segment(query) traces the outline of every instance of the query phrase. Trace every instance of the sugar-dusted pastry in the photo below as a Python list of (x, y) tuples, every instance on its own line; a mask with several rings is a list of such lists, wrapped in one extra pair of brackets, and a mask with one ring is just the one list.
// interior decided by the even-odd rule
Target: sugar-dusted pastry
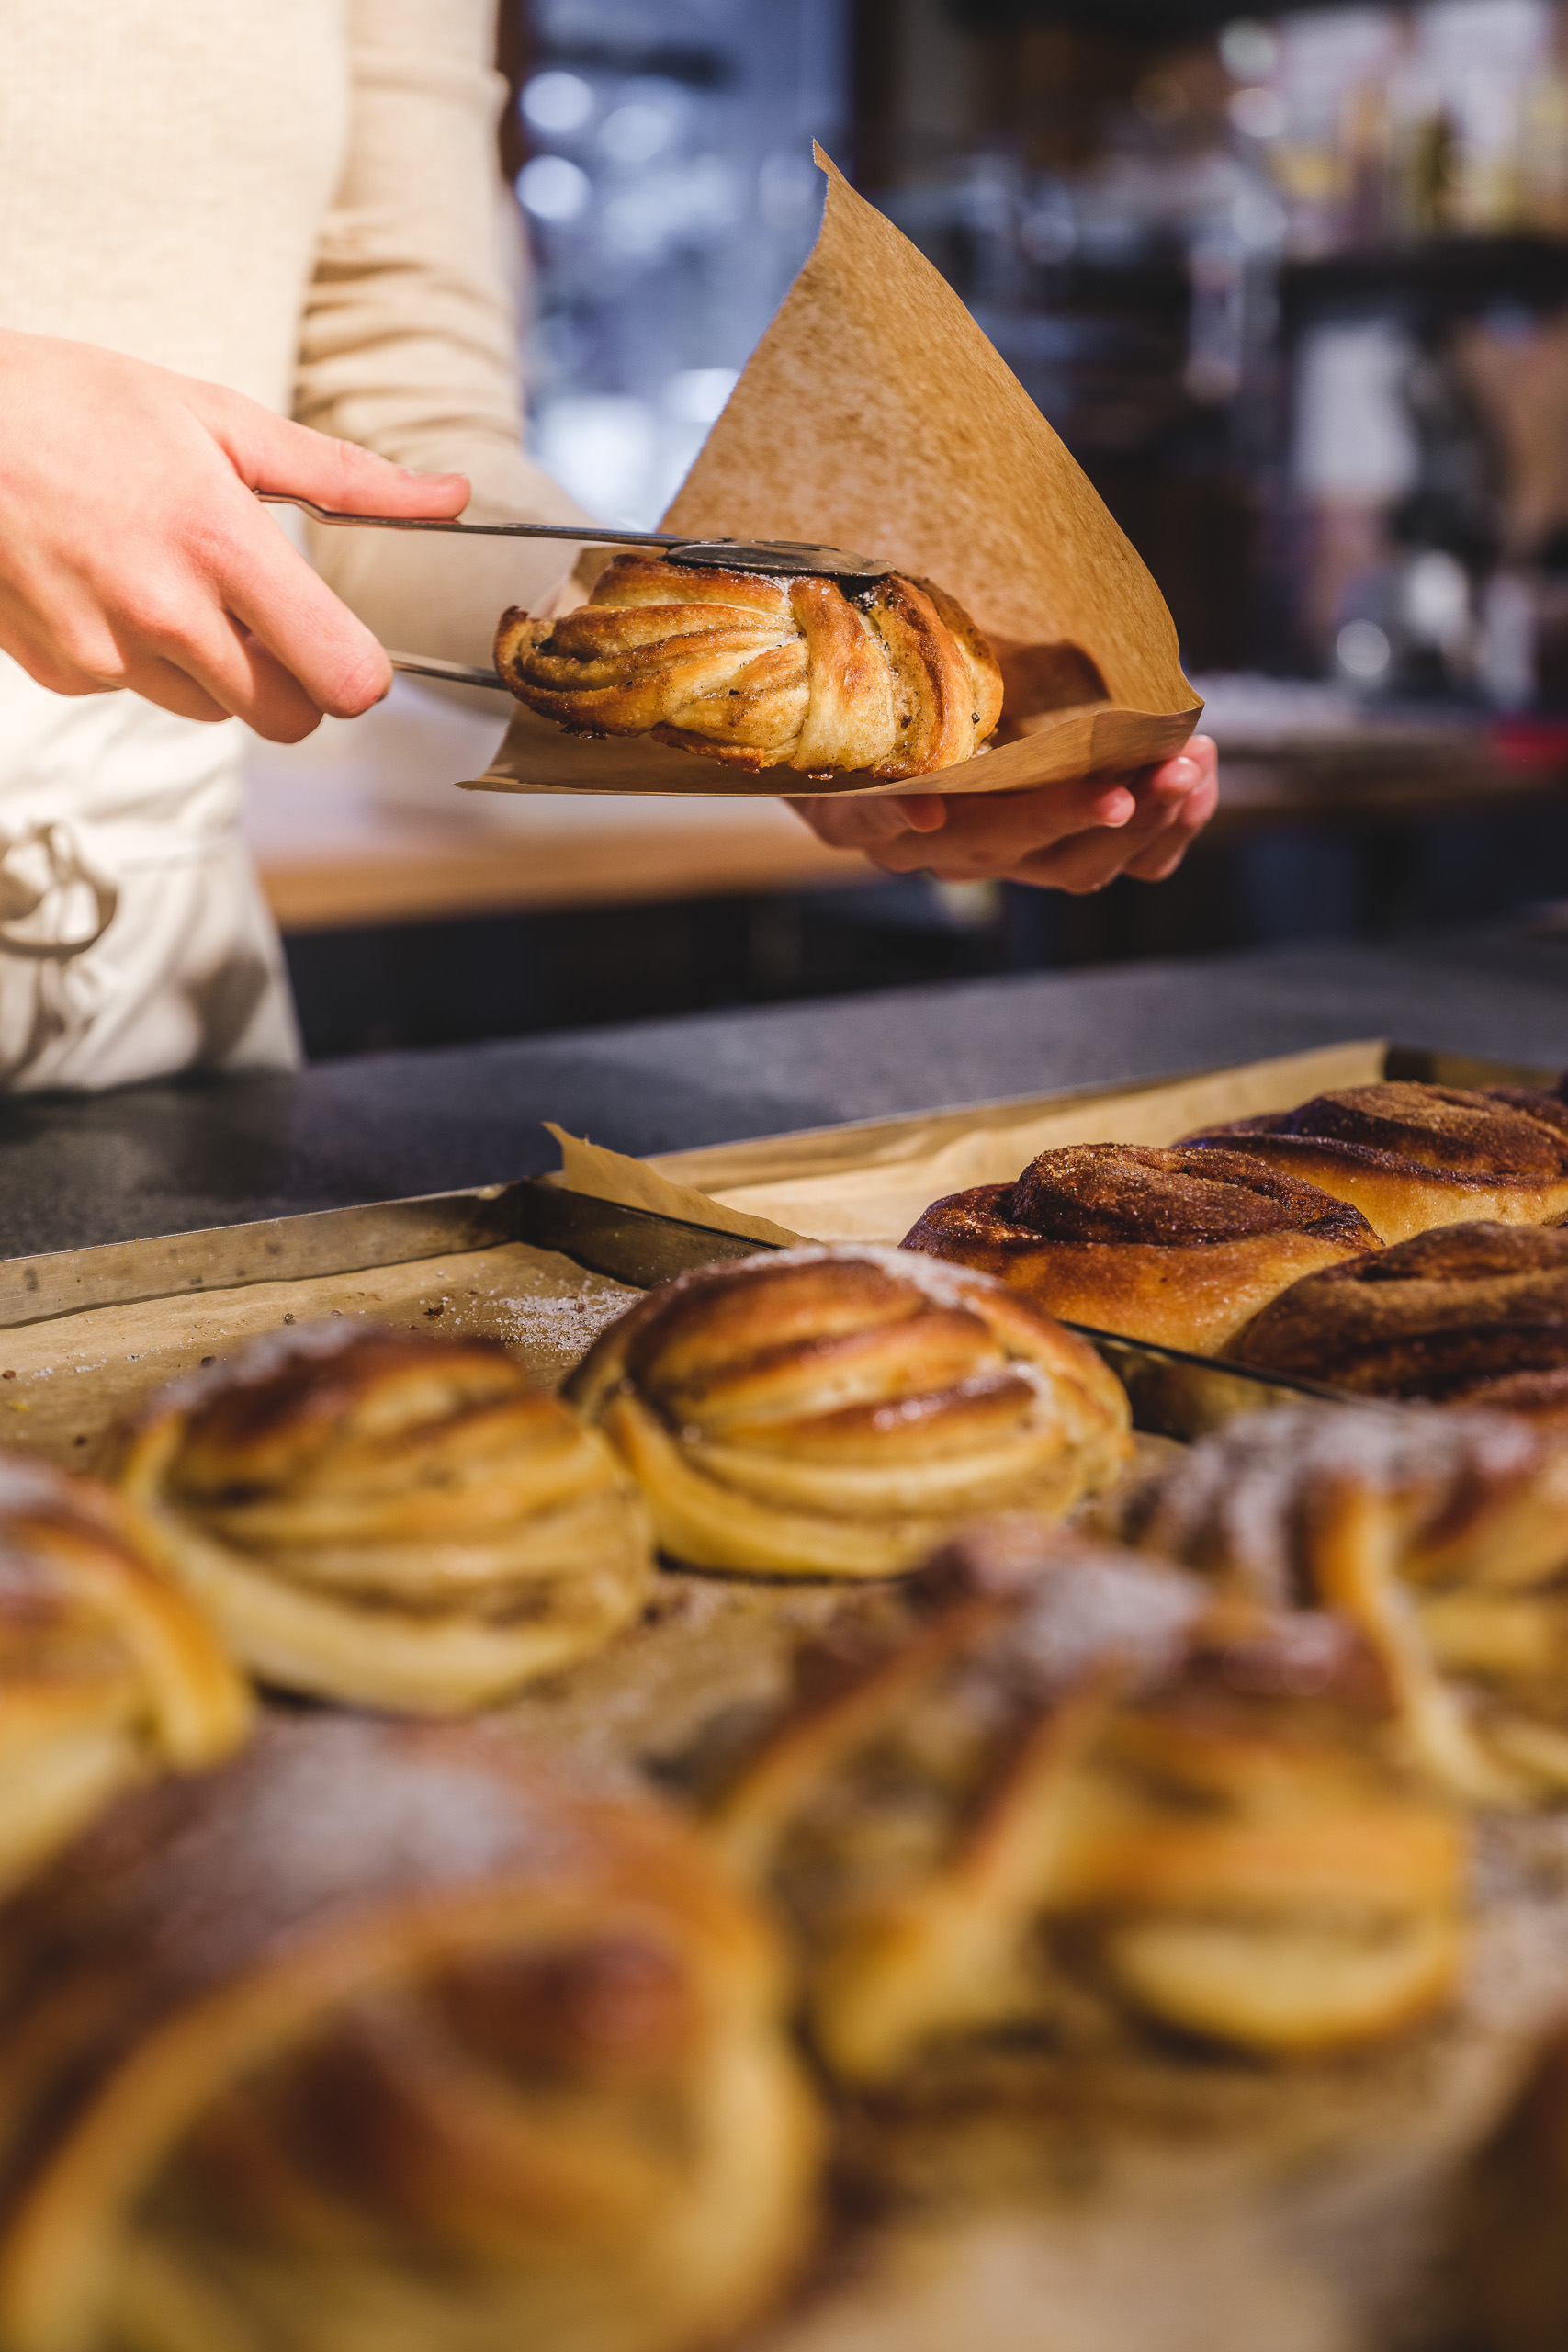
[(452, 1713), (479, 1706), (595, 1650), (637, 1616), (652, 1569), (645, 1510), (610, 1448), (489, 1340), (429, 1339), (345, 1320), (283, 1331), (153, 1395), (122, 1439), (118, 1478), (155, 1525), (171, 1566), (205, 1605), (234, 1653), (269, 1683), (322, 1697), (417, 1713)]
[(1301, 1280), (1259, 1313), (1233, 1351), (1246, 1363), (1324, 1382), (1359, 1394), (1477, 1404), (1568, 1421), (1568, 1229), (1477, 1222), (1446, 1227)]
[(705, 2352), (773, 2299), (808, 2242), (819, 2140), (814, 2109), (780, 2021), (789, 1991), (773, 1936), (691, 1832), (649, 1803), (574, 1793), (514, 1740), (478, 1730), (321, 1715), (270, 1723), (233, 1765), (130, 1799), (0, 1917), (0, 2343), (17, 2352)]
[(1354, 1207), (1318, 1188), (1238, 1151), (1103, 1144), (1062, 1148), (1042, 1153), (1012, 1185), (981, 1186), (933, 1203), (906, 1238), (902, 1247), (989, 1272), (1060, 1317), (1144, 1340), (1203, 1352), (1223, 1352), (1261, 1306), (1301, 1276), (1376, 1247), (1377, 1237)]
[(847, 592), (838, 582), (811, 574), (789, 579), (678, 565), (651, 555), (617, 556), (600, 575), (587, 604), (552, 622), (511, 608), (502, 618), (495, 647), (496, 665), (519, 700), (573, 731), (601, 735), (653, 734), (660, 741), (743, 771), (786, 768), (818, 776), (852, 770), (898, 780), (965, 762), (990, 738), (1002, 710), (1002, 678), (990, 647), (961, 607), (931, 582), (890, 574)]
[(951, 1531), (987, 1510), (1022, 1507), (1054, 1519), (1112, 1476), (1130, 1451), (1128, 1400), (1119, 1384), (1090, 1348), (990, 1278), (886, 1249), (849, 1245), (773, 1253), (684, 1276), (650, 1293), (605, 1331), (568, 1382), (565, 1393), (607, 1434), (643, 1486), (661, 1550), (676, 1561), (702, 1568), (852, 1577), (888, 1577), (915, 1567)]
[(709, 1817), (735, 1866), (769, 1889), (801, 1941), (813, 2041), (831, 2074), (851, 2084), (958, 2094), (1023, 2062), (1031, 2044), (1102, 2044), (1117, 2022), (1151, 2024), (1267, 2056), (1307, 2055), (1392, 2034), (1427, 2016), (1450, 1993), (1463, 1944), (1463, 1844), (1447, 1805), (1405, 1785), (1381, 1746), (1385, 1709), (1351, 1632), (1321, 1616), (1215, 1623), (1201, 1583), (1166, 1566), (1008, 1521), (975, 1531), (913, 1582), (903, 1626), (841, 1627), (836, 1645), (803, 1657), (799, 1698), (719, 1780)]
[(1185, 1139), (1190, 1143), (1245, 1151), (1275, 1170), (1300, 1177), (1357, 1207), (1384, 1243), (1395, 1243), (1433, 1227), (1482, 1220), (1531, 1224), (1568, 1217), (1568, 1121), (1525, 1106), (1519, 1091), (1510, 1096), (1392, 1080), (1325, 1093), (1287, 1113), (1235, 1122)]
[(0, 1893), (12, 1886), (79, 1830), (117, 1793), (162, 1770), (196, 1770), (229, 1754), (250, 1729), (250, 1692), (196, 1604), (158, 1564), (157, 1550), (134, 1508), (106, 1487), (18, 1455), (0, 1453)]
[(1310, 1406), (1248, 1416), (1201, 1440), (1134, 1498), (1124, 1532), (1150, 1551), (1185, 1562), (1264, 1605), (1330, 1608), (1354, 1622), (1382, 1663), (1401, 1717), (1405, 1753), (1431, 1777), (1470, 1801), (1505, 1803), (1568, 1795), (1568, 1439), (1520, 1419), (1412, 1405)]

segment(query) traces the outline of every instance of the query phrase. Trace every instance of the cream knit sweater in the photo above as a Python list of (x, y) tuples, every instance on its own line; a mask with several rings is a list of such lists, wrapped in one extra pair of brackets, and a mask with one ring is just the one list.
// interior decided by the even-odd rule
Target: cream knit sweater
[[(493, 71), (495, 0), (42, 0), (0, 11), (0, 326), (91, 341), (230, 386), (322, 431), (355, 440), (406, 465), (468, 471), (475, 486), (471, 519), (577, 520), (579, 509), (521, 455), (514, 288), (520, 242), (496, 165), (495, 126), (504, 87)], [(386, 642), (470, 661), (484, 658), (503, 605), (530, 601), (567, 569), (558, 549), (412, 535), (313, 531), (311, 554), (334, 586)]]
[[(419, 468), (463, 469), (474, 483), (471, 519), (577, 520), (578, 509), (521, 455), (513, 288), (521, 248), (495, 156), (494, 0), (17, 0), (0, 10), (0, 327), (84, 339), (226, 384), (303, 422)], [(186, 1065), (279, 1067), (296, 1052), (276, 944), (239, 840), (241, 730), (176, 720), (125, 693), (70, 701), (45, 692), (0, 655), (0, 1086), (104, 1085)], [(570, 546), (319, 528), (310, 553), (331, 583), (389, 646), (484, 661), (501, 608), (541, 598), (570, 565)]]

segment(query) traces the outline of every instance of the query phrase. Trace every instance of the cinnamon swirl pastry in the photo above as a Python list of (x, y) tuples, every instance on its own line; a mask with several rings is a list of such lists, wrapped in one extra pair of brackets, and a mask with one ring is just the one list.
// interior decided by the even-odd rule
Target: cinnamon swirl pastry
[(244, 1738), (250, 1724), (250, 1694), (201, 1612), (158, 1565), (157, 1549), (133, 1508), (105, 1487), (18, 1455), (0, 1454), (0, 1893), (8, 1889), (76, 1833), (117, 1793), (162, 1770), (194, 1770), (223, 1758)]
[(849, 595), (836, 581), (812, 575), (787, 579), (676, 565), (655, 556), (629, 552), (614, 560), (599, 577), (587, 604), (557, 620), (532, 619), (517, 607), (503, 615), (496, 639), (495, 664), (519, 700), (573, 732), (604, 735), (652, 734), (660, 741), (745, 772), (784, 767), (818, 776), (852, 770), (895, 780), (946, 768), (971, 758), (990, 737), (1002, 712), (1002, 677), (990, 647), (961, 607), (932, 582), (890, 574)]
[(1058, 1317), (1132, 1337), (1202, 1352), (1223, 1351), (1261, 1306), (1302, 1275), (1376, 1247), (1376, 1237), (1357, 1210), (1310, 1184), (1237, 1152), (1192, 1147), (1166, 1149), (1103, 1143), (1047, 1150), (1012, 1185), (985, 1185), (935, 1202), (901, 1245), (994, 1274)]
[(1399, 1713), (1405, 1756), (1433, 1780), (1472, 1802), (1506, 1804), (1568, 1794), (1568, 1441), (1504, 1415), (1411, 1406), (1307, 1407), (1248, 1416), (1203, 1439), (1132, 1500), (1122, 1531), (1143, 1548), (1185, 1562), (1261, 1605), (1327, 1608), (1350, 1619), (1380, 1659)]
[(1007, 1522), (974, 1532), (915, 1581), (902, 1631), (877, 1629), (803, 1660), (799, 1700), (730, 1775), (711, 1806), (714, 1832), (736, 1865), (770, 1889), (803, 1946), (813, 2041), (832, 2075), (853, 2086), (954, 2096), (1039, 2047), (1103, 2044), (1109, 2029), (1138, 2020), (1266, 2056), (1305, 2055), (1393, 2034), (1428, 2015), (1450, 1993), (1462, 1945), (1462, 1842), (1448, 1807), (1404, 1786), (1379, 1749), (1382, 1710), (1348, 1631), (1325, 1619), (1213, 1621), (1201, 1584), (1169, 1568)]
[(1314, 1379), (1361, 1394), (1473, 1404), (1568, 1421), (1568, 1230), (1478, 1222), (1447, 1227), (1303, 1279), (1277, 1298), (1251, 1323), (1235, 1351), (1247, 1363)]
[(1226, 1125), (1186, 1139), (1189, 1144), (1244, 1150), (1271, 1168), (1298, 1176), (1357, 1207), (1385, 1243), (1398, 1242), (1436, 1226), (1483, 1220), (1531, 1225), (1568, 1217), (1568, 1124), (1525, 1106), (1522, 1098), (1439, 1086), (1391, 1081), (1325, 1093), (1290, 1112)]
[(489, 1340), (439, 1340), (343, 1320), (279, 1333), (152, 1396), (120, 1445), (118, 1478), (155, 1525), (173, 1569), (204, 1603), (236, 1655), (275, 1685), (350, 1702), (439, 1714), (475, 1708), (593, 1651), (637, 1617), (653, 1568), (645, 1510), (610, 1448)]
[(951, 1531), (987, 1509), (1021, 1506), (1053, 1519), (1113, 1475), (1129, 1452), (1129, 1405), (1121, 1385), (1089, 1347), (989, 1278), (888, 1250), (848, 1245), (772, 1254), (684, 1276), (648, 1295), (600, 1337), (564, 1390), (610, 1438), (643, 1486), (662, 1551), (693, 1567), (852, 1577), (892, 1577), (919, 1564)]
[(818, 2147), (816, 2116), (779, 2020), (787, 1988), (772, 1937), (690, 1832), (648, 1804), (573, 1794), (514, 1742), (470, 1730), (319, 1716), (270, 1724), (232, 1766), (131, 1799), (0, 1917), (0, 2341), (16, 2352), (695, 2352), (751, 2318), (775, 2293), (808, 2239)]

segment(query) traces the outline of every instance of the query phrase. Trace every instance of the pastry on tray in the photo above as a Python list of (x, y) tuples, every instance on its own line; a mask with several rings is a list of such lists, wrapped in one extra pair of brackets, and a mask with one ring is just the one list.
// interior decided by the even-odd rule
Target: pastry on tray
[(417, 1713), (453, 1713), (481, 1705), (593, 1651), (637, 1616), (653, 1566), (644, 1506), (611, 1449), (490, 1340), (427, 1339), (345, 1319), (277, 1333), (152, 1396), (118, 1444), (118, 1479), (156, 1526), (171, 1566), (205, 1605), (235, 1654), (269, 1683), (316, 1696)]
[(1233, 1351), (1242, 1362), (1368, 1395), (1422, 1398), (1504, 1408), (1568, 1424), (1568, 1232), (1559, 1227), (1477, 1223), (1442, 1227), (1382, 1250), (1308, 1276), (1286, 1290), (1258, 1315)]
[(1465, 1222), (1550, 1223), (1568, 1216), (1568, 1109), (1521, 1090), (1505, 1094), (1390, 1080), (1322, 1094), (1287, 1113), (1238, 1121), (1188, 1137), (1186, 1142), (1244, 1150), (1270, 1167), (1314, 1184), (1358, 1207), (1383, 1243), (1399, 1242), (1433, 1227)]
[(251, 1719), (250, 1693), (201, 1611), (159, 1564), (157, 1549), (134, 1509), (105, 1487), (18, 1456), (0, 1453), (0, 1892), (10, 1887), (81, 1829), (111, 1797), (160, 1770), (196, 1770), (225, 1756), (245, 1737)]
[(1052, 1519), (1113, 1477), (1131, 1450), (1126, 1393), (1089, 1346), (989, 1277), (882, 1248), (847, 1245), (774, 1253), (683, 1276), (649, 1293), (600, 1336), (562, 1392), (604, 1430), (643, 1487), (661, 1551), (696, 1568), (854, 1577), (889, 1577), (917, 1566), (946, 1535), (984, 1510), (1022, 1507)]
[(481, 1730), (319, 1715), (273, 1721), (232, 1765), (132, 1797), (0, 1915), (0, 2071), (6, 2136), (0, 2186), (0, 2338), (10, 2351), (261, 2352), (692, 2352), (720, 2340), (773, 2300), (810, 2241), (819, 2127), (784, 2024), (789, 1988), (773, 1935), (691, 1831), (649, 1801), (578, 1793), (517, 1741)]
[(1377, 1237), (1355, 1208), (1308, 1182), (1236, 1150), (1100, 1144), (1062, 1148), (1042, 1153), (1012, 1185), (985, 1185), (934, 1202), (906, 1238), (902, 1247), (986, 1271), (1067, 1320), (1201, 1353), (1223, 1351), (1256, 1312), (1298, 1277), (1376, 1247)]
[(1227, 1589), (1269, 1607), (1329, 1608), (1352, 1620), (1380, 1660), (1402, 1720), (1404, 1753), (1434, 1780), (1472, 1802), (1510, 1804), (1568, 1796), (1568, 1439), (1513, 1416), (1415, 1405), (1308, 1406), (1247, 1416), (1199, 1442), (1129, 1498), (1122, 1532), (1143, 1547), (1204, 1571)]
[(802, 1655), (797, 1698), (736, 1758), (713, 1764), (712, 1829), (737, 1868), (773, 1894), (803, 1948), (810, 2037), (833, 2079), (903, 2098), (1007, 2095), (1006, 2073), (1153, 2033), (1267, 2059), (1314, 2056), (1400, 2033), (1447, 2001), (1464, 1950), (1464, 1842), (1450, 1805), (1407, 1782), (1384, 1752), (1385, 1702), (1354, 1633), (1325, 1619), (1253, 1613), (1224, 1623), (1200, 1580), (1170, 1567), (1006, 1520), (974, 1530), (911, 1583), (902, 1624), (841, 1622), (828, 1644)]
[(581, 734), (645, 735), (743, 771), (786, 768), (816, 777), (862, 771), (885, 781), (921, 775), (967, 761), (988, 741), (1001, 714), (1003, 686), (995, 655), (966, 614), (933, 582), (890, 574), (852, 588), (814, 574), (792, 578), (676, 565), (659, 557), (629, 552), (610, 561), (583, 605), (558, 619), (536, 619), (515, 607), (503, 615), (496, 639), (495, 663), (514, 695), (532, 709)]

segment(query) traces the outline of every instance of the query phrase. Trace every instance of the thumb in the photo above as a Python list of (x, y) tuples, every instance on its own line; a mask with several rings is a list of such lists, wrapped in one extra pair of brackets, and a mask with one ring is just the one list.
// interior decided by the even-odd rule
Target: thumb
[(202, 384), (192, 408), (228, 458), (240, 480), (253, 490), (302, 496), (331, 511), (439, 519), (456, 518), (468, 503), (471, 486), (462, 473), (422, 474), (396, 464), (355, 444), (329, 436), (279, 416), (242, 396)]

